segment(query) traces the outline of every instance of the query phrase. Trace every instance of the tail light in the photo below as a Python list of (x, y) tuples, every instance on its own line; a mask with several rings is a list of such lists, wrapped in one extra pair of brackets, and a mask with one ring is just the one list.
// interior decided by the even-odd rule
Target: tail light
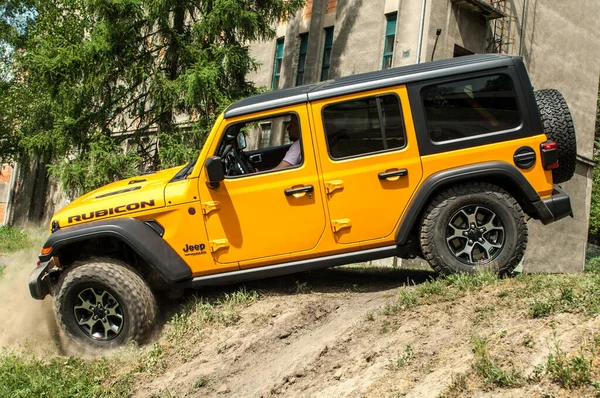
[(559, 167), (558, 154), (558, 148), (556, 143), (552, 141), (546, 141), (541, 144), (541, 156), (542, 162), (544, 169), (548, 170), (555, 169)]

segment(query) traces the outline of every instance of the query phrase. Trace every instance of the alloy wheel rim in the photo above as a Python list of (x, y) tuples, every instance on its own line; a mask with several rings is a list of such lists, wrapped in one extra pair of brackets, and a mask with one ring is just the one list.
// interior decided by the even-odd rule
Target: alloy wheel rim
[(106, 341), (112, 340), (118, 336), (122, 330), (124, 322), (124, 318), (121, 306), (112, 294), (103, 289), (90, 287), (83, 290), (77, 295), (76, 303), (73, 308), (76, 323), (85, 335), (95, 340)]
[(504, 227), (500, 219), (495, 212), (484, 206), (470, 205), (461, 208), (450, 217), (446, 230), (446, 244), (451, 253), (456, 259), (465, 264), (470, 266), (474, 266), (487, 263), (497, 258), (502, 251), (506, 240)]

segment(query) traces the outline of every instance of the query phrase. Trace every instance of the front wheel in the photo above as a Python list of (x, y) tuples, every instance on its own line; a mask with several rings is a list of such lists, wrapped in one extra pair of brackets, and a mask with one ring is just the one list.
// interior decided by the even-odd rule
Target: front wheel
[(473, 273), (480, 269), (486, 269), (498, 274), (503, 275), (513, 271), (522, 259), (527, 245), (527, 227), (521, 207), (513, 197), (501, 188), (487, 183), (478, 182), (460, 185), (446, 190), (435, 197), (428, 207), (422, 220), (420, 234), (420, 245), (425, 258), (434, 270), (442, 274), (461, 273)]
[(121, 346), (131, 341), (139, 342), (152, 330), (157, 311), (155, 297), (146, 282), (136, 273), (125, 264), (111, 259), (94, 259), (83, 263), (75, 264), (63, 274), (57, 288), (55, 299), (55, 310), (59, 324), (66, 335), (76, 342), (95, 349), (109, 349)]

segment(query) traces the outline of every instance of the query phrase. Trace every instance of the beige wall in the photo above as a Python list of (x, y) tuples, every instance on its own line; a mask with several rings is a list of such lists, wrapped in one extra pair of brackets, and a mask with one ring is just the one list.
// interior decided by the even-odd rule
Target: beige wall
[[(600, 1), (594, 0), (529, 0), (526, 5), (525, 14), (525, 32), (522, 48), (522, 53), (534, 85), (536, 89), (553, 88), (560, 90), (565, 97), (572, 113), (577, 136), (578, 154), (588, 158), (593, 157), (593, 147), (598, 81), (600, 73), (600, 39), (598, 35), (600, 26)], [(531, 225), (531, 249), (526, 260), (531, 266), (525, 270), (535, 271), (544, 270), (549, 266), (558, 271), (579, 271), (583, 266), (589, 218), (591, 183), (591, 169), (585, 162), (579, 162), (576, 177), (563, 185), (571, 197), (575, 218), (563, 221), (549, 227)], [(519, 1), (516, 5), (522, 7), (523, 2)]]

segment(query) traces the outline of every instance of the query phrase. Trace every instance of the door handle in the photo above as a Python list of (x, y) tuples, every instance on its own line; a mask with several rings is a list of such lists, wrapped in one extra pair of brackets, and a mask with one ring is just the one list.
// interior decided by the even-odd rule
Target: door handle
[[(407, 169), (399, 169), (399, 170), (387, 172), (380, 172), (378, 175), (379, 180), (389, 179), (393, 177), (399, 177), (406, 176), (408, 173)], [(394, 181), (398, 179), (396, 178), (392, 180), (389, 181)]]
[(261, 163), (262, 161), (262, 155), (260, 154), (256, 154), (249, 156), (249, 160), (254, 163)]
[(306, 193), (309, 193), (314, 191), (314, 187), (311, 185), (301, 187), (297, 188), (289, 188), (284, 191), (285, 195), (288, 196), (293, 196), (298, 197), (302, 196)]

